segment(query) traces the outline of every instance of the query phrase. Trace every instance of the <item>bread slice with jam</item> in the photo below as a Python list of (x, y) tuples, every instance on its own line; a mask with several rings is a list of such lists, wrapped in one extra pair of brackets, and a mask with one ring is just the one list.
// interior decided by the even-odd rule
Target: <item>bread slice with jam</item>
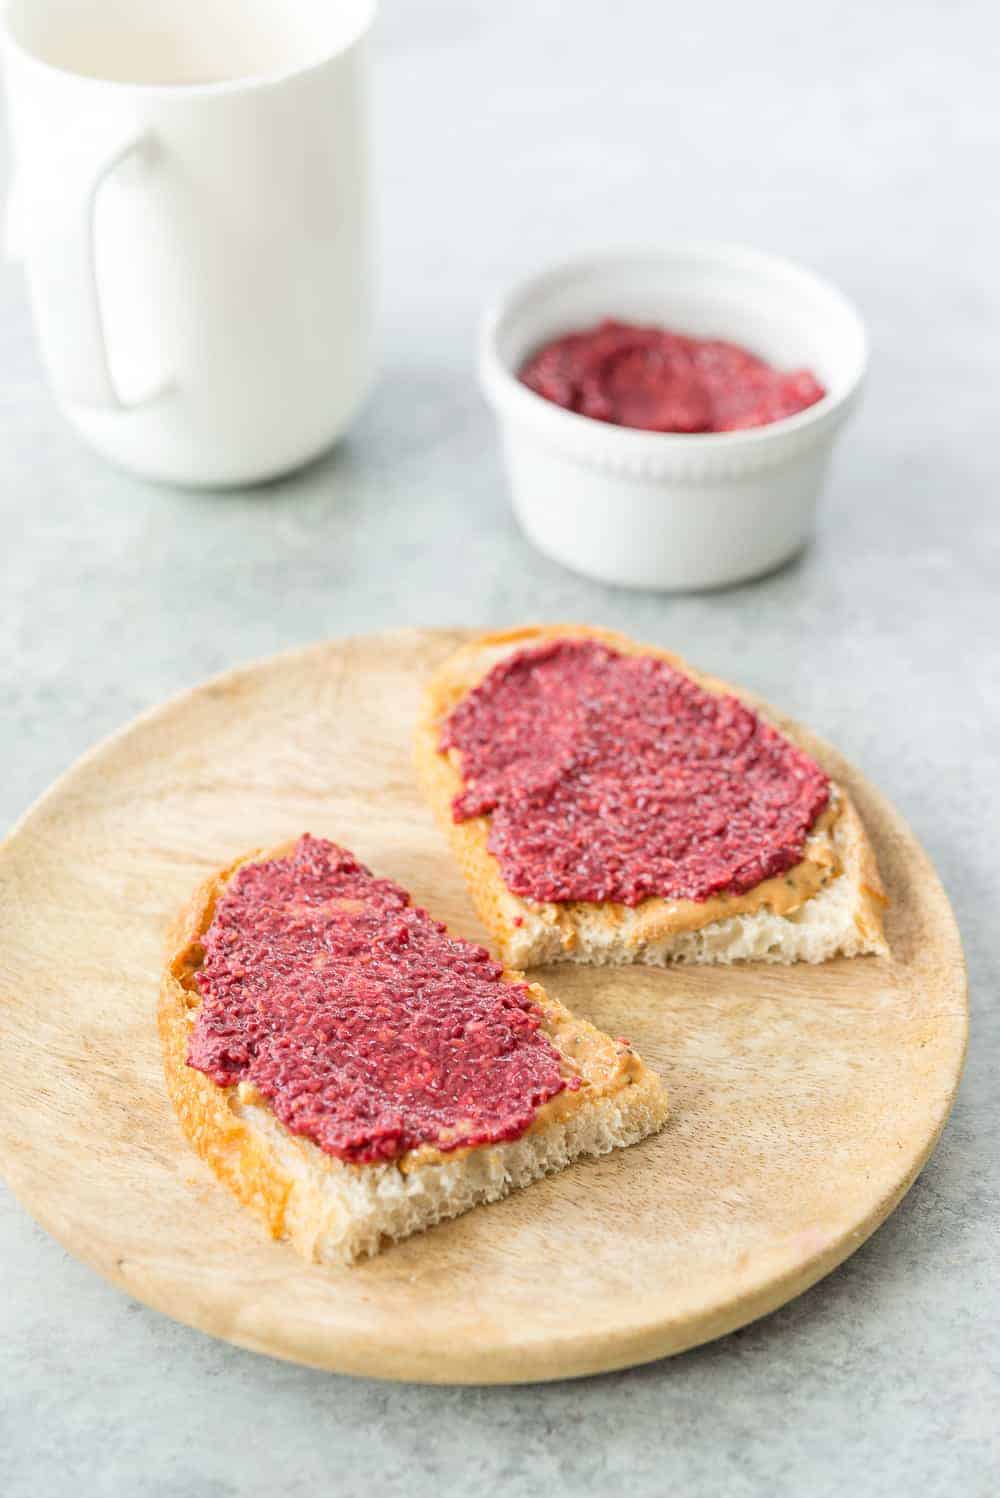
[(609, 631), (566, 625), (522, 629), (476, 638), (449, 657), (428, 685), (416, 735), (416, 764), (425, 794), (448, 836), (478, 912), (506, 962), (523, 968), (562, 960), (583, 963), (725, 963), (746, 959), (783, 963), (887, 952), (882, 916), (886, 900), (873, 850), (847, 789), (827, 777), (792, 724), (772, 722), (742, 691), (692, 669), (676, 656)]
[(296, 843), (242, 858), (205, 880), (172, 926), (157, 1016), (168, 1089), (185, 1136), (218, 1177), (280, 1237), (310, 1261), (345, 1264), (562, 1168), (576, 1158), (630, 1145), (663, 1126), (668, 1112), (665, 1088), (625, 1041), (610, 1038), (471, 942), (452, 936), (391, 881), (377, 879), (344, 848), (306, 835)]

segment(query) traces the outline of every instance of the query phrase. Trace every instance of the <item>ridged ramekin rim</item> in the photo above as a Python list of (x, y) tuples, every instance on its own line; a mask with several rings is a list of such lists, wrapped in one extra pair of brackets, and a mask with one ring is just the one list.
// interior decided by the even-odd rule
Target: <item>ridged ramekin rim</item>
[[(619, 471), (655, 476), (710, 474), (713, 469), (733, 475), (743, 468), (749, 473), (796, 457), (814, 442), (831, 440), (856, 403), (868, 371), (869, 343), (864, 321), (854, 304), (832, 281), (793, 260), (732, 241), (678, 240), (650, 249), (626, 249), (575, 256), (555, 263), (517, 281), (487, 306), (480, 323), (479, 380), (489, 403), (503, 421), (531, 429), (536, 437), (580, 461)], [(821, 292), (851, 324), (860, 348), (855, 368), (842, 389), (796, 415), (759, 427), (721, 433), (658, 433), (616, 426), (561, 408), (527, 388), (501, 357), (496, 344), (504, 323), (526, 296), (546, 282), (578, 276), (596, 270), (681, 257), (737, 260), (782, 273)]]

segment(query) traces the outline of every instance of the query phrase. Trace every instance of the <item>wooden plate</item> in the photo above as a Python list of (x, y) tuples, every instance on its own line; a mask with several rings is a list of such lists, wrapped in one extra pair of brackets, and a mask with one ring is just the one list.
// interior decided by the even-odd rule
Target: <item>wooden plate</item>
[(610, 1369), (677, 1352), (748, 1322), (802, 1292), (857, 1248), (896, 1205), (928, 1157), (948, 1113), (961, 1071), (966, 1033), (965, 977), (960, 942), (949, 905), (929, 862), (896, 812), (832, 750), (816, 744), (817, 755), (850, 786), (873, 836), (893, 903), (888, 924), (894, 959), (839, 961), (822, 967), (647, 970), (551, 970), (544, 979), (558, 996), (613, 1034), (627, 1034), (670, 1085), (673, 1119), (661, 1137), (571, 1170), (343, 1271), (306, 1266), (286, 1247), (271, 1242), (187, 1148), (164, 1092), (154, 1014), (164, 922), (206, 872), (252, 846), (276, 844), (307, 829), (342, 841), (464, 934), (481, 935), (444, 844), (414, 786), (408, 741), (422, 679), (462, 637), (455, 634), (404, 632), (314, 647), (227, 674), (145, 716), (83, 759), (32, 809), (0, 852), (0, 1158), (9, 1183), (35, 1217), (70, 1250), (136, 1297), (183, 1321), (247, 1347), (343, 1372), (441, 1382), (533, 1381)]

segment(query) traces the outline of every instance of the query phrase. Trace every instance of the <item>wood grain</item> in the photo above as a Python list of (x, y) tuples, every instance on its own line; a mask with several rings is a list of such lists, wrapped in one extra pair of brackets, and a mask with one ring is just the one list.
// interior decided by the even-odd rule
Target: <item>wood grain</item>
[(442, 1382), (526, 1381), (584, 1374), (669, 1355), (744, 1324), (803, 1291), (859, 1246), (903, 1196), (935, 1144), (958, 1085), (966, 1038), (965, 966), (951, 909), (929, 862), (896, 812), (836, 752), (814, 742), (819, 759), (850, 787), (873, 838), (893, 903), (886, 923), (894, 957), (834, 962), (823, 967), (648, 970), (550, 969), (541, 976), (555, 995), (612, 1034), (626, 1034), (669, 1085), (673, 1118), (663, 1134), (631, 1150), (587, 1163), (342, 1271), (311, 1267), (269, 1240), (187, 1148), (165, 1094), (154, 1018), (164, 926), (201, 877), (253, 845), (273, 845), (307, 830), (342, 841), (465, 935), (481, 936), (457, 871), (414, 786), (409, 741), (422, 680), (464, 636), (406, 632), (312, 647), (226, 675), (145, 716), (74, 766), (27, 815), (0, 851), (0, 1161), (7, 1180), (30, 1211), (62, 1244), (132, 1294), (178, 1319), (246, 1347), (344, 1372)]

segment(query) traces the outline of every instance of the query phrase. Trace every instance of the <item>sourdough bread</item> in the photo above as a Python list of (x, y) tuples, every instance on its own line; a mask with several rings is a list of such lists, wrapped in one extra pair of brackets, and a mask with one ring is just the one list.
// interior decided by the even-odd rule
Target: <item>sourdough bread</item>
[[(440, 750), (441, 729), (452, 712), (500, 661), (517, 652), (561, 638), (595, 640), (622, 654), (647, 654), (664, 660), (709, 692), (739, 697), (763, 718), (759, 706), (736, 688), (698, 672), (670, 653), (634, 642), (613, 632), (577, 626), (546, 626), (478, 637), (450, 657), (427, 685), (414, 745), (417, 771), (428, 800), (449, 839), (480, 917), (495, 939), (503, 960), (520, 968), (561, 961), (584, 963), (727, 963), (740, 960), (819, 963), (833, 957), (887, 952), (882, 920), (885, 898), (874, 854), (859, 816), (845, 788), (833, 783), (827, 825), (813, 829), (804, 856), (825, 865), (820, 886), (795, 909), (783, 914), (773, 906), (766, 883), (719, 914), (719, 901), (706, 902), (702, 922), (692, 903), (650, 898), (635, 906), (579, 901), (560, 904), (529, 901), (508, 889), (498, 862), (489, 849), (490, 815), (455, 822), (451, 805), (464, 786), (458, 753)], [(803, 747), (794, 725), (774, 723), (787, 738)]]
[[(308, 1261), (346, 1264), (377, 1252), (386, 1242), (403, 1238), (565, 1167), (578, 1156), (599, 1155), (636, 1142), (665, 1124), (668, 1109), (664, 1086), (624, 1041), (616, 1041), (572, 1015), (537, 983), (528, 988), (541, 1017), (541, 1029), (580, 1082), (577, 1091), (564, 1090), (539, 1108), (526, 1132), (507, 1142), (456, 1149), (449, 1153), (418, 1149), (379, 1163), (358, 1163), (338, 1157), (285, 1127), (252, 1082), (223, 1087), (188, 1063), (190, 1040), (202, 999), (196, 978), (205, 956), (203, 942), (227, 886), (243, 866), (290, 856), (293, 844), (268, 852), (257, 852), (222, 869), (202, 884), (171, 927), (161, 987), (158, 1016), (167, 1086), (183, 1130), (192, 1146), (233, 1193), (262, 1219), (273, 1236), (288, 1240)], [(520, 973), (505, 970), (502, 982), (523, 983)]]

